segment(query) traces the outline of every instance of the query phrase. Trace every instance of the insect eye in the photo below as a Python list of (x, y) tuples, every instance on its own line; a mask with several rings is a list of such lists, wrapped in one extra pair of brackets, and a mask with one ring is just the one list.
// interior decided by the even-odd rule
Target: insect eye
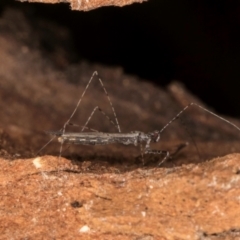
[(159, 131), (154, 131), (151, 136), (152, 140), (152, 141), (157, 142), (158, 142), (160, 138), (160, 134)]

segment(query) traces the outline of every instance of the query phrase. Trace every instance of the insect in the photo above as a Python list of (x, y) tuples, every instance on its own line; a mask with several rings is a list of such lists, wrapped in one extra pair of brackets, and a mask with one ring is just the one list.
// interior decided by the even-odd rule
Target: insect
[[(111, 120), (105, 113), (102, 109), (97, 106), (95, 107), (82, 128), (80, 132), (67, 132), (65, 128), (69, 125), (76, 125), (71, 123), (71, 121), (77, 110), (86, 92), (94, 77), (99, 74), (95, 71), (86, 86), (78, 102), (69, 119), (65, 123), (62, 129), (58, 131), (48, 131), (47, 133), (54, 137), (46, 144), (43, 147), (39, 152), (47, 145), (56, 137), (58, 137), (58, 141), (61, 143), (60, 152), (60, 156), (61, 156), (63, 144), (65, 143), (69, 144), (86, 145), (99, 145), (114, 144), (114, 143), (126, 145), (132, 145), (136, 146), (140, 145), (141, 149), (142, 159), (143, 161), (143, 154), (155, 154), (164, 155), (164, 157), (158, 164), (159, 166), (165, 161), (173, 155), (177, 153), (184, 147), (188, 144), (187, 143), (179, 145), (175, 152), (170, 156), (169, 151), (163, 150), (159, 150), (151, 149), (150, 144), (153, 143), (159, 142), (162, 133), (170, 124), (176, 120), (190, 107), (195, 106), (203, 110), (234, 127), (240, 131), (239, 127), (233, 123), (209, 110), (195, 103), (190, 103), (186, 106), (161, 129), (146, 133), (139, 131), (134, 131), (126, 133), (121, 132), (120, 126), (117, 117), (116, 113), (107, 91), (103, 84), (102, 80), (98, 76), (98, 79), (107, 97), (113, 113), (115, 121)], [(88, 128), (87, 126), (90, 120), (98, 109), (116, 128), (118, 131), (114, 133), (99, 132), (95, 130)], [(92, 131), (84, 132), (85, 129), (89, 129)]]

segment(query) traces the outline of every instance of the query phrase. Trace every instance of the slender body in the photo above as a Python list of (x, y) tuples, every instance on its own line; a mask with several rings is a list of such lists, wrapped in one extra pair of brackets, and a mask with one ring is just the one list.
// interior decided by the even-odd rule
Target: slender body
[(148, 134), (138, 131), (136, 131), (128, 133), (115, 133), (93, 132), (67, 132), (63, 133), (60, 131), (56, 131), (58, 132), (46, 132), (50, 135), (57, 137), (59, 142), (62, 143), (81, 145), (101, 145), (112, 144), (117, 143), (125, 145), (129, 145), (131, 144), (137, 146), (140, 144), (145, 143), (146, 145), (145, 149), (147, 150), (149, 147), (149, 143), (152, 141), (157, 142), (159, 137), (158, 132), (148, 133)]
[[(158, 142), (160, 138), (160, 134), (159, 131), (154, 131), (149, 133), (145, 133), (138, 131), (127, 133), (121, 133), (123, 132), (115, 133), (93, 132), (72, 132), (50, 131), (52, 132), (47, 132), (48, 134), (58, 138), (58, 140), (61, 144), (66, 143), (66, 144), (87, 145), (95, 145), (118, 144), (129, 145), (131, 144), (136, 146), (141, 145), (142, 154), (162, 154), (165, 156), (161, 162), (157, 165), (161, 165), (165, 160), (169, 158), (169, 152), (164, 150), (154, 150), (150, 149), (150, 142)], [(180, 144), (176, 150), (172, 155), (174, 155), (180, 151), (184, 147), (189, 144), (187, 143), (183, 144)], [(145, 144), (145, 148), (142, 150), (142, 144)], [(142, 155), (142, 160), (144, 165), (143, 157)]]
[[(118, 143), (118, 144), (129, 145), (131, 144), (136, 146), (141, 145), (142, 158), (143, 160), (143, 154), (161, 154), (165, 155), (164, 159), (159, 163), (159, 165), (163, 163), (169, 156), (169, 152), (164, 150), (153, 150), (149, 147), (151, 142), (159, 142), (161, 133), (173, 122), (177, 119), (189, 108), (193, 106), (197, 107), (210, 114), (214, 116), (232, 126), (240, 132), (240, 128), (233, 123), (222, 117), (195, 103), (190, 103), (185, 107), (162, 128), (162, 129), (147, 133), (137, 131), (126, 133), (122, 133), (120, 127), (115, 110), (113, 106), (109, 96), (103, 84), (102, 80), (99, 77), (98, 80), (103, 89), (111, 107), (113, 115), (115, 120), (113, 122), (107, 114), (98, 106), (94, 108), (80, 132), (67, 132), (65, 128), (69, 125), (76, 125), (71, 123), (71, 120), (75, 114), (87, 90), (93, 79), (99, 73), (94, 72), (77, 103), (77, 104), (69, 118), (64, 124), (62, 129), (58, 131), (54, 131), (46, 132), (54, 137), (40, 149), (38, 153), (44, 148), (56, 137), (58, 137), (58, 140), (61, 144), (59, 157), (62, 152), (62, 147), (64, 143), (70, 144), (91, 145), (102, 145)], [(93, 130), (93, 132), (84, 132), (85, 129), (90, 129), (86, 126), (88, 126), (89, 122), (97, 110), (101, 112), (116, 128), (118, 132), (112, 133), (108, 133), (100, 132)], [(179, 145), (179, 146), (174, 155), (180, 150), (187, 145), (187, 143)], [(146, 147), (142, 148), (143, 143)]]

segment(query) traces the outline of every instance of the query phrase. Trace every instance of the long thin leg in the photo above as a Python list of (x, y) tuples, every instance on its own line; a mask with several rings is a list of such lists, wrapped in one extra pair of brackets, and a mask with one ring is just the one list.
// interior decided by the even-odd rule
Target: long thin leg
[(65, 123), (63, 127), (63, 133), (65, 133), (65, 129), (68, 124), (71, 120), (75, 114), (86, 92), (89, 87), (89, 86), (93, 79), (95, 75), (99, 75), (98, 74), (96, 70), (92, 75), (82, 94), (78, 102), (77, 103), (77, 104), (69, 118)]
[(93, 110), (89, 116), (89, 117), (84, 125), (81, 130), (81, 132), (84, 131), (85, 127), (86, 129), (89, 122), (94, 114), (96, 110), (100, 111), (109, 121), (112, 125), (113, 123), (113, 126), (117, 128), (120, 133), (120, 127), (119, 129), (118, 125), (115, 124), (111, 119), (102, 109), (97, 106), (93, 109)]
[[(66, 129), (66, 127), (69, 123), (75, 114), (86, 92), (89, 87), (89, 86), (95, 75), (99, 75), (98, 74), (96, 70), (92, 75), (82, 94), (80, 98), (77, 103), (77, 104), (69, 118), (64, 124), (62, 131), (63, 135), (65, 133)], [(60, 148), (59, 157), (61, 157), (62, 150), (63, 146), (63, 142), (62, 141)]]
[[(65, 123), (63, 127), (63, 133), (65, 133), (66, 126), (70, 124), (69, 123), (75, 114), (86, 92), (95, 75), (97, 75), (99, 74), (95, 71), (91, 77), (81, 96), (75, 108), (69, 118)], [(98, 79), (107, 97), (113, 113), (114, 115), (115, 120), (116, 124), (117, 127), (119, 132), (121, 132), (120, 126), (117, 117), (116, 112), (114, 108), (110, 98), (106, 89), (101, 79), (99, 77)], [(94, 113), (97, 110), (93, 110), (92, 114), (90, 116), (88, 121), (90, 121), (91, 117)], [(96, 107), (97, 109), (107, 116), (99, 107)]]
[(169, 151), (163, 150), (153, 150), (149, 148), (145, 149), (145, 154), (154, 154), (165, 155), (165, 156), (158, 164), (158, 166), (162, 165), (165, 161), (173, 157), (181, 151), (184, 147), (188, 146), (189, 143), (187, 142), (185, 143), (183, 143), (178, 145), (176, 150), (170, 155)]
[(106, 90), (105, 86), (103, 84), (102, 80), (99, 78), (98, 78), (101, 85), (107, 97), (109, 102), (112, 109), (112, 111), (114, 115), (115, 121), (119, 132), (121, 132), (120, 126), (119, 124), (115, 110), (109, 96), (108, 92)]
[(167, 160), (170, 156), (169, 151), (163, 150), (154, 150), (147, 148), (149, 149), (145, 149), (145, 154), (152, 154), (165, 155), (165, 157), (158, 163), (158, 167), (159, 166)]
[[(81, 132), (85, 130), (86, 129), (90, 129), (91, 131), (98, 132), (98, 130), (93, 129), (86, 126), (90, 123), (89, 122), (94, 114), (96, 110), (97, 110), (103, 114), (113, 126), (119, 130), (118, 127), (113, 121), (102, 109), (97, 106), (96, 106), (91, 113), (88, 118), (86, 122), (82, 127), (81, 125), (82, 130), (81, 128)], [(81, 127), (77, 124), (69, 122), (68, 125), (70, 126)]]
[[(71, 120), (75, 114), (85, 94), (89, 87), (95, 75), (99, 75), (98, 74), (96, 70), (92, 75), (80, 98), (75, 108), (70, 116), (70, 117), (65, 123), (63, 127), (62, 132), (64, 134), (66, 130), (67, 124), (68, 126)], [(121, 132), (120, 126), (118, 121), (116, 113), (110, 98), (102, 81), (99, 77), (98, 79), (107, 97), (113, 113), (115, 118), (115, 121), (119, 132)], [(92, 116), (96, 110), (93, 110), (92, 114), (90, 116), (85, 125), (89, 122)], [(62, 141), (60, 148), (60, 152), (59, 156), (60, 158), (61, 154), (63, 146), (63, 142)], [(84, 126), (83, 129), (81, 130), (84, 130)], [(102, 112), (103, 114), (103, 111)]]
[[(39, 156), (37, 155), (49, 144), (57, 137), (56, 136), (52, 137), (43, 147), (42, 146), (40, 150), (38, 150), (38, 151), (35, 155), (35, 156)], [(62, 130), (61, 128), (60, 131)]]
[[(94, 110), (93, 110), (84, 126), (83, 125), (82, 132), (86, 127), (87, 129), (87, 125), (94, 113), (97, 109), (114, 125), (118, 130), (118, 132), (121, 132), (120, 126), (117, 117), (116, 112), (114, 108), (110, 98), (106, 89), (101, 79), (99, 77), (98, 79), (107, 97), (113, 113), (115, 119), (115, 123), (108, 117), (102, 109), (97, 106)], [(83, 92), (80, 98), (77, 103), (77, 104), (69, 118), (64, 124), (63, 127), (58, 131), (61, 131), (63, 135), (64, 134), (68, 125), (75, 125), (71, 123), (71, 121), (77, 110), (80, 105), (81, 102), (93, 79), (95, 75), (99, 75), (98, 74), (96, 70), (92, 75)], [(53, 137), (36, 153), (38, 154), (51, 142), (56, 138), (54, 137)], [(62, 142), (60, 147), (60, 151), (59, 158), (61, 155), (63, 146), (63, 142)]]

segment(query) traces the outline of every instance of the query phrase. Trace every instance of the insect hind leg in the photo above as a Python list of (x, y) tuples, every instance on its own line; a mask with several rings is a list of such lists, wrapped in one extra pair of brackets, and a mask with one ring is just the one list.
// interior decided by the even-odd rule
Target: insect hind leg
[(187, 142), (185, 143), (179, 144), (174, 152), (170, 154), (170, 152), (166, 150), (155, 150), (148, 148), (145, 149), (145, 154), (149, 154), (164, 155), (164, 158), (159, 162), (158, 163), (158, 167), (160, 167), (163, 163), (169, 159), (171, 159), (176, 155), (184, 148), (190, 143)]
[(153, 150), (149, 148), (148, 148), (146, 149), (145, 150), (145, 154), (152, 154), (161, 155), (165, 155), (163, 159), (158, 163), (158, 166), (162, 165), (166, 160), (170, 158), (170, 154), (169, 151), (163, 150)]
[[(85, 124), (82, 128), (81, 131), (84, 131), (95, 112), (97, 110), (101, 112), (118, 130), (118, 132), (121, 132), (121, 130), (118, 119), (116, 113), (115, 109), (113, 106), (112, 102), (108, 93), (101, 79), (101, 78), (98, 77), (98, 81), (99, 81), (101, 86), (104, 91), (104, 92), (107, 97), (108, 101), (110, 105), (115, 119), (115, 124), (111, 119), (100, 107), (96, 106), (91, 113), (87, 120)], [(69, 118), (65, 123), (62, 129), (62, 133), (64, 134), (68, 125), (74, 125), (70, 122), (71, 120), (75, 114), (82, 100), (92, 81), (94, 77), (94, 76), (98, 76), (98, 72), (96, 70), (92, 75), (85, 88), (80, 98), (77, 103), (77, 104)], [(63, 142), (61, 142), (60, 152), (59, 157), (61, 157), (61, 155), (63, 147)]]
[(81, 132), (84, 131), (85, 128), (87, 128), (87, 126), (89, 123), (89, 122), (93, 116), (96, 111), (97, 110), (103, 114), (114, 127), (118, 129), (119, 132), (121, 132), (120, 128), (117, 121), (117, 124), (115, 123), (114, 122), (99, 106), (96, 106), (91, 113), (88, 118), (86, 122), (83, 127), (82, 126)]

